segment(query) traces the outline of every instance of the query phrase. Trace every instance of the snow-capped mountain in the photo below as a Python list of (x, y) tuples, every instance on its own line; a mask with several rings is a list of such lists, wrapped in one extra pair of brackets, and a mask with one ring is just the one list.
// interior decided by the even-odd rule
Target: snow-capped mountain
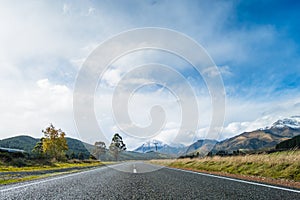
[(280, 128), (289, 127), (295, 129), (300, 129), (300, 116), (291, 116), (293, 117), (281, 119), (277, 121), (274, 123), (273, 123), (272, 127), (269, 128)]
[(144, 143), (133, 151), (137, 152), (144, 153), (152, 151), (157, 151), (161, 149), (165, 146), (167, 145), (160, 141), (156, 140), (150, 140), (152, 141), (148, 141)]
[(242, 133), (231, 138), (226, 139), (217, 143), (213, 150), (216, 151), (224, 150), (227, 151), (232, 151), (240, 149), (253, 150), (273, 148), (279, 143), (285, 140), (290, 139), (296, 136), (300, 135), (300, 116), (293, 116), (288, 118), (280, 119), (275, 122), (270, 126), (252, 131)]
[(158, 153), (173, 155), (178, 156), (192, 154), (197, 152), (201, 155), (206, 153), (212, 149), (212, 152), (216, 152), (221, 150), (231, 152), (239, 149), (248, 150), (253, 150), (273, 148), (279, 143), (283, 141), (294, 137), (300, 135), (300, 116), (292, 116), (292, 117), (280, 119), (275, 122), (270, 126), (247, 132), (242, 133), (233, 137), (229, 138), (219, 142), (218, 141), (201, 139), (192, 144), (188, 146), (177, 144), (171, 144), (169, 145), (157, 140), (149, 141), (143, 144), (134, 151), (137, 152), (144, 153), (151, 152), (160, 152)]
[(157, 140), (152, 140), (146, 142), (134, 150), (136, 152), (144, 153), (153, 152), (157, 152), (167, 154), (177, 155), (184, 151), (186, 147), (184, 145), (180, 144), (172, 145), (172, 146)]

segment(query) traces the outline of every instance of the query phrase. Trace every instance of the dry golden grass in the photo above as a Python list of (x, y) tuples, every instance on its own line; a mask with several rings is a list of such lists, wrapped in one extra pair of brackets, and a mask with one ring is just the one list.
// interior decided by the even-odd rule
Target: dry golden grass
[(300, 151), (287, 151), (285, 152), (280, 152), (269, 154), (249, 155), (243, 156), (221, 157), (217, 156), (194, 159), (163, 160), (158, 160), (150, 161), (153, 163), (173, 167), (189, 169), (228, 173), (235, 174), (247, 175), (265, 177), (279, 179), (285, 179), (297, 181), (300, 181)]

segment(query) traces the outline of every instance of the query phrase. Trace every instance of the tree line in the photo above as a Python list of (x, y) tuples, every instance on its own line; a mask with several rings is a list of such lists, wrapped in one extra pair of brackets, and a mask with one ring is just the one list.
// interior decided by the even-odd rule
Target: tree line
[[(50, 126), (41, 132), (45, 135), (36, 144), (32, 151), (36, 158), (44, 158), (53, 159), (59, 161), (64, 161), (68, 159), (78, 158), (83, 160), (83, 155), (80, 156), (80, 152), (77, 157), (74, 152), (70, 155), (65, 154), (69, 149), (66, 138), (66, 134), (60, 129), (56, 129), (51, 123)], [(109, 151), (117, 161), (121, 152), (126, 150), (126, 146), (120, 134), (115, 133), (112, 138), (111, 142), (108, 149), (107, 148), (105, 143), (101, 141), (94, 142), (94, 148), (90, 157), (91, 158), (100, 160), (100, 156), (104, 154)]]
[(95, 142), (94, 146), (95, 146), (94, 150), (92, 154), (94, 156), (99, 160), (100, 160), (100, 156), (106, 153), (106, 151), (108, 151), (114, 156), (115, 160), (119, 160), (118, 159), (120, 152), (124, 151), (126, 150), (126, 146), (124, 142), (123, 141), (122, 137), (117, 133), (115, 133), (110, 144), (108, 150), (105, 143), (101, 141), (97, 142)]

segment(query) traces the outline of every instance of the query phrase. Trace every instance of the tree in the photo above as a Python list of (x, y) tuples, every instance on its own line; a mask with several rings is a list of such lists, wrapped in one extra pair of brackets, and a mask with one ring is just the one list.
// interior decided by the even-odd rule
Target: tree
[(65, 153), (68, 149), (67, 140), (66, 142), (65, 133), (60, 129), (55, 129), (55, 128), (51, 123), (50, 126), (46, 128), (46, 129), (41, 132), (43, 132), (45, 137), (44, 138), (42, 143), (43, 151), (44, 153), (54, 159), (58, 160), (62, 160), (66, 159), (66, 157)]
[(104, 142), (100, 141), (99, 142), (95, 142), (94, 147), (95, 145), (94, 149), (93, 154), (99, 161), (100, 159), (100, 155), (104, 154), (106, 151), (106, 144)]
[(123, 141), (121, 136), (117, 133), (115, 133), (112, 139), (112, 141), (109, 147), (110, 152), (112, 153), (116, 160), (118, 160), (119, 153), (122, 151), (126, 150), (126, 146)]
[(84, 160), (84, 156), (82, 152), (81, 151), (78, 155), (78, 159), (80, 160)]
[(71, 159), (75, 159), (76, 157), (75, 153), (74, 152), (73, 150), (69, 157)]
[(44, 138), (41, 138), (39, 142), (38, 141), (32, 151), (35, 157), (38, 158), (43, 158), (44, 156), (43, 146), (43, 142)]

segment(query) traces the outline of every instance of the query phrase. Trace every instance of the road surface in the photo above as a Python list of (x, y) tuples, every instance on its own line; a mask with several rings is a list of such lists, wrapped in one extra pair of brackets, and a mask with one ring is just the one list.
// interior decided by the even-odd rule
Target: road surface
[(231, 199), (273, 199), (300, 199), (300, 190), (277, 187), (232, 179), (181, 170), (166, 168), (162, 168), (141, 162), (127, 162), (107, 167), (106, 166), (82, 172), (39, 180), (0, 187), (0, 199), (27, 199), (25, 200), (34, 199)]

